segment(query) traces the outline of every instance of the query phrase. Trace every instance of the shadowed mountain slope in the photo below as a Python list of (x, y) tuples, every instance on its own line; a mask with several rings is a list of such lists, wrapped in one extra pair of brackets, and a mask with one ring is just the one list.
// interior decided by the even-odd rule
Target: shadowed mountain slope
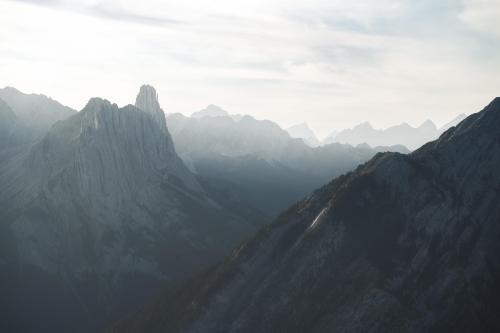
[(237, 248), (226, 261), (185, 284), (169, 290), (141, 312), (115, 326), (111, 332), (450, 332), (495, 332), (500, 325), (500, 242), (500, 98), (496, 98), (482, 111), (468, 117), (457, 126), (449, 129), (437, 140), (427, 144), (411, 154), (381, 153), (353, 172), (336, 179), (289, 209), (251, 241)]

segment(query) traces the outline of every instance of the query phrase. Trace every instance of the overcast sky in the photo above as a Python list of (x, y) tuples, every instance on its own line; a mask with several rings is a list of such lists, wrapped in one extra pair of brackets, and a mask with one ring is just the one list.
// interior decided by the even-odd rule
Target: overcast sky
[(156, 86), (164, 111), (190, 114), (213, 102), (232, 113), (247, 113), (259, 119), (271, 119), (285, 127), (305, 121), (322, 137), (332, 130), (351, 126), (369, 120), (376, 128), (406, 122), (416, 126), (429, 117), (439, 125), (459, 114), (477, 111), (500, 93), (500, 0), (350, 0), (303, 0), (200, 1), (178, 0), (105, 1), (93, 0), (0, 0), (0, 86), (13, 86), (25, 92), (43, 93), (80, 110), (91, 96), (99, 96), (121, 105), (133, 103), (140, 84), (147, 83)]

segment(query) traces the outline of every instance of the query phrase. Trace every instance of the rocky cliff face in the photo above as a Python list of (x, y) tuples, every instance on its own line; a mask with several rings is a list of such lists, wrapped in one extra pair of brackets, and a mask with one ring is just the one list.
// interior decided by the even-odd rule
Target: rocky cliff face
[(240, 215), (237, 209), (226, 209), (226, 203), (211, 195), (184, 165), (175, 152), (153, 89), (142, 86), (137, 102), (146, 112), (130, 105), (123, 108), (99, 98), (91, 99), (83, 110), (66, 120), (56, 123), (41, 141), (0, 164), (0, 261), (2, 297), (0, 308), (5, 310), (0, 321), (0, 331), (18, 331), (85, 332), (94, 331), (106, 321), (128, 312), (140, 304), (159, 287), (179, 280), (219, 259), (233, 246), (254, 231), (257, 225)]
[(398, 332), (495, 332), (500, 326), (500, 261), (498, 257), (500, 233), (500, 97), (496, 99), (482, 111), (469, 117), (443, 134), (439, 139), (424, 146), (410, 155), (391, 153), (379, 154), (353, 172), (336, 179), (287, 211), (253, 240), (238, 248), (226, 262), (179, 287), (172, 289), (138, 315), (117, 325), (112, 332)]
[(14, 132), (17, 120), (15, 114), (12, 110), (4, 101), (0, 99), (0, 153), (11, 146), (11, 141), (15, 134)]
[(32, 142), (34, 136), (28, 128), (24, 126), (10, 106), (1, 99), (0, 100), (0, 165), (4, 163), (22, 147)]
[(168, 133), (166, 125), (165, 114), (161, 108), (158, 101), (158, 95), (156, 91), (153, 86), (147, 85), (142, 85), (136, 99), (135, 106), (141, 110), (151, 115), (157, 123), (160, 128), (164, 133)]

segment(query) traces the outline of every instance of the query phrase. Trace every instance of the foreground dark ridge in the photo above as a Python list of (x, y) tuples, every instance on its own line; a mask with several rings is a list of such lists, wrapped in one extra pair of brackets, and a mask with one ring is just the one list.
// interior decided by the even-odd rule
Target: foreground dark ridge
[(380, 154), (353, 172), (339, 178), (315, 192), (308, 198), (292, 207), (251, 241), (238, 248), (224, 263), (177, 288), (171, 289), (137, 315), (117, 324), (110, 332), (418, 332), (493, 332), (500, 326), (500, 171), (500, 98), (496, 98), (482, 111), (471, 116), (410, 155), (391, 153)]

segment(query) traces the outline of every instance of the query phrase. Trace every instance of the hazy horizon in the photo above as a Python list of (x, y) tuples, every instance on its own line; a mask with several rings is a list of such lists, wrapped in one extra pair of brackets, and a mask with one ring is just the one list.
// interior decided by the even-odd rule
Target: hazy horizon
[(100, 96), (120, 105), (133, 103), (139, 86), (146, 82), (157, 88), (161, 105), (167, 114), (178, 112), (189, 115), (213, 103), (233, 114), (249, 114), (258, 119), (270, 119), (285, 128), (305, 121), (321, 139), (335, 129), (349, 128), (368, 120), (377, 129), (406, 122), (415, 127), (429, 118), (439, 127), (459, 114), (479, 110), (498, 94), (500, 55), (500, 30), (495, 22), (500, 4), (485, 0), (449, 1), (444, 3), (399, 1), (362, 1), (352, 5), (339, 1), (311, 1), (292, 4), (282, 1), (270, 3), (262, 1), (223, 1), (216, 4), (172, 1), (167, 4), (157, 1), (117, 1), (24, 0), (0, 2), (2, 29), (0, 33), (0, 86), (12, 86), (26, 93), (43, 93), (79, 111), (91, 97)]

